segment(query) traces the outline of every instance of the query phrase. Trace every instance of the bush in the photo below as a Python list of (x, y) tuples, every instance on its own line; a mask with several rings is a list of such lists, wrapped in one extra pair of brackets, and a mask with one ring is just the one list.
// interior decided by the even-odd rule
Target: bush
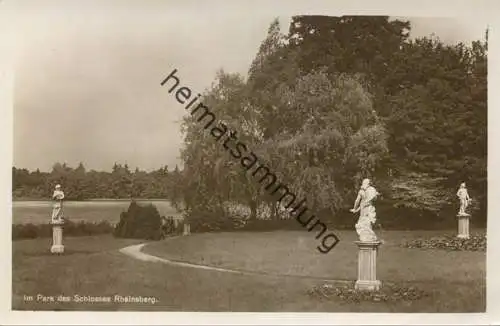
[(75, 236), (86, 236), (104, 234), (113, 233), (113, 226), (107, 221), (102, 221), (98, 223), (90, 223), (82, 221), (76, 223), (68, 223), (64, 226), (64, 230), (65, 234)]
[(241, 228), (245, 221), (238, 217), (226, 216), (219, 212), (203, 211), (205, 212), (190, 212), (187, 219), (190, 223), (191, 231), (195, 233), (225, 231), (232, 231)]
[[(113, 226), (107, 221), (103, 221), (98, 223), (81, 221), (76, 223), (67, 220), (63, 226), (64, 232), (64, 236), (86, 236), (104, 234), (110, 234), (113, 230)], [(52, 237), (52, 225), (49, 223), (34, 225), (36, 224), (29, 223), (27, 224), (13, 224), (12, 229), (12, 240), (44, 238)]]
[(134, 201), (132, 201), (127, 211), (120, 214), (120, 221), (116, 226), (113, 233), (115, 237), (124, 238), (130, 238), (152, 240), (158, 240), (162, 238), (162, 219), (156, 207), (152, 204), (141, 206)]
[(27, 239), (33, 239), (43, 237), (43, 238), (50, 237), (52, 233), (51, 232), (51, 228), (50, 224), (35, 225), (31, 223), (26, 224), (13, 224), (12, 229), (12, 240)]

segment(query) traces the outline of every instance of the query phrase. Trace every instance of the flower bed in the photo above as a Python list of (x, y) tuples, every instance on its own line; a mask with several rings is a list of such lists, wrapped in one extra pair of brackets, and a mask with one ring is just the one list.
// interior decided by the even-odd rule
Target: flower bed
[(309, 295), (322, 299), (339, 299), (343, 301), (357, 303), (363, 301), (379, 302), (398, 301), (413, 301), (418, 300), (428, 295), (429, 294), (412, 286), (403, 286), (392, 283), (384, 283), (380, 290), (376, 291), (365, 291), (355, 290), (354, 286), (355, 282), (349, 282), (351, 283), (338, 285), (330, 284), (325, 284), (315, 287), (309, 291)]
[(454, 251), (486, 251), (486, 242), (487, 244), (486, 234), (481, 234), (477, 235), (473, 235), (468, 239), (460, 239), (455, 236), (447, 235), (439, 237), (435, 237), (428, 239), (418, 239), (404, 243), (400, 246), (407, 248), (430, 249), (440, 249)]

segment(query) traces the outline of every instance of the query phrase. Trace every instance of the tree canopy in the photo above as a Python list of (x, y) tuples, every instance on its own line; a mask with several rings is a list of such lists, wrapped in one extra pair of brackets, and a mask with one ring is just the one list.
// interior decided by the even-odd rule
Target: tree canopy
[[(349, 16), (337, 17), (315, 16), (295, 16), (287, 34), (281, 33), (277, 19), (271, 22), (267, 36), (262, 42), (246, 76), (219, 71), (211, 88), (204, 94), (203, 101), (225, 123), (282, 179), (292, 185), (297, 194), (307, 196), (308, 204), (317, 210), (334, 217), (351, 205), (354, 193), (362, 178), (372, 178), (386, 199), (381, 204), (389, 207), (419, 210), (433, 214), (450, 208), (456, 188), (461, 181), (467, 181), (477, 201), (476, 209), (486, 212), (486, 80), (487, 40), (479, 40), (469, 45), (462, 44), (450, 45), (431, 37), (410, 39), (411, 27), (409, 21), (391, 20), (387, 17)], [(277, 219), (279, 208), (231, 159), (220, 145), (189, 116), (184, 122), (185, 142), (183, 153), (185, 166), (186, 196), (192, 199), (188, 215), (195, 217), (202, 212), (213, 212), (213, 216), (224, 216), (227, 203), (249, 207), (250, 218), (256, 218), (259, 207), (266, 206), (271, 215)]]

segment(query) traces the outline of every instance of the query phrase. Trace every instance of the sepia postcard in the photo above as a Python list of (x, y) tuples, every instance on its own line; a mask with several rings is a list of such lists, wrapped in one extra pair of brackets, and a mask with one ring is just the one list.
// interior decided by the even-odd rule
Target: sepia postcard
[(499, 305), (498, 222), (498, 142), (494, 124), (499, 120), (497, 107), (499, 36), (494, 2), (455, 3), (451, 1), (403, 3), (391, 1), (298, 1), (276, 2), (252, 1), (5, 1), (0, 1), (0, 28), (3, 32), (1, 77), (2, 119), (2, 185), (5, 261), (2, 273), (2, 324), (357, 324), (494, 324), (500, 322)]

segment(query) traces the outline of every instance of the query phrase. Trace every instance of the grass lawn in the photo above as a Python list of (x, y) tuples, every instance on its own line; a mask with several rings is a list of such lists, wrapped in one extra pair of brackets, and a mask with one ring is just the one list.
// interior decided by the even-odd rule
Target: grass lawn
[[(354, 232), (340, 232), (341, 242), (327, 255), (319, 253), (315, 248), (317, 244), (311, 233), (278, 231), (272, 232), (198, 234), (149, 244), (144, 248), (144, 252), (174, 260), (262, 272), (269, 275), (242, 275), (172, 266), (164, 264), (138, 261), (117, 252), (120, 247), (140, 242), (136, 240), (118, 240), (108, 236), (69, 238), (65, 239), (67, 254), (57, 257), (49, 253), (50, 239), (13, 241), (13, 310), (143, 310), (182, 311), (325, 312), (483, 312), (485, 308), (485, 286), (486, 254), (482, 252), (451, 252), (400, 248), (399, 243), (410, 238), (437, 236), (443, 232), (416, 231), (412, 232), (386, 231), (382, 235), (386, 243), (379, 249), (378, 274), (381, 281), (414, 286), (427, 292), (429, 296), (416, 301), (346, 303), (339, 299), (323, 300), (309, 296), (307, 290), (324, 282), (317, 278), (356, 280), (357, 262)], [(36, 302), (37, 293), (47, 296), (67, 295), (111, 296), (115, 295), (152, 296), (159, 300), (156, 304), (122, 303), (50, 303)], [(24, 295), (32, 295), (35, 301), (25, 302)]]

